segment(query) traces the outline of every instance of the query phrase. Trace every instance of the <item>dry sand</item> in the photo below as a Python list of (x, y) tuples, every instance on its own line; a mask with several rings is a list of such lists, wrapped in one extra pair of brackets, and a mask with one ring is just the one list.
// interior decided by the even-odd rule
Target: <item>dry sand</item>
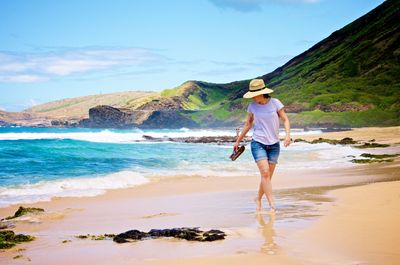
[(400, 264), (400, 181), (376, 183), (366, 185), (335, 190), (329, 194), (337, 198), (333, 205), (328, 205), (328, 212), (316, 224), (309, 228), (298, 233), (293, 239), (293, 243), (298, 242), (304, 243), (293, 248), (296, 256), (316, 261), (316, 255), (320, 264), (379, 264), (392, 265)]
[(330, 132), (325, 133), (321, 134), (314, 134), (298, 136), (292, 136), (293, 139), (300, 138), (308, 140), (318, 139), (320, 137), (331, 139), (337, 139), (339, 140), (346, 137), (350, 137), (356, 140), (363, 141), (369, 141), (373, 139), (377, 142), (381, 143), (396, 144), (400, 144), (400, 126), (393, 127), (376, 127), (358, 128), (354, 128), (350, 131)]
[[(399, 241), (398, 233), (399, 229), (399, 182), (389, 182), (338, 189), (343, 185), (351, 185), (393, 180), (399, 180), (400, 163), (398, 157), (394, 162), (359, 165), (349, 168), (337, 168), (317, 171), (305, 170), (290, 171), (277, 169), (273, 178), (274, 189), (280, 204), (292, 206), (273, 217), (255, 214), (252, 199), (258, 184), (258, 178), (210, 177), (180, 177), (164, 179), (130, 189), (112, 190), (100, 196), (80, 198), (55, 198), (49, 202), (42, 202), (23, 206), (44, 208), (48, 213), (18, 222), (15, 231), (36, 235), (36, 240), (0, 253), (0, 264), (201, 264), (385, 264), (398, 264), (400, 251), (395, 248)], [(166, 228), (198, 225), (203, 229), (217, 228), (226, 231), (228, 235), (226, 240), (208, 243), (169, 239), (146, 240), (134, 243), (118, 244), (111, 241), (76, 240), (75, 235), (86, 234), (120, 233), (132, 229), (147, 231), (152, 228)], [(378, 142), (391, 143), (390, 152), (399, 152), (399, 127), (385, 128), (368, 128), (303, 137), (309, 139), (321, 137), (335, 139), (347, 137), (366, 141), (374, 138)], [(16, 205), (0, 209), (0, 217), (11, 215), (18, 209)], [(299, 176), (294, 184), (288, 174), (295, 174)], [(326, 195), (328, 189), (336, 189)], [(22, 258), (12, 258), (21, 254)]]

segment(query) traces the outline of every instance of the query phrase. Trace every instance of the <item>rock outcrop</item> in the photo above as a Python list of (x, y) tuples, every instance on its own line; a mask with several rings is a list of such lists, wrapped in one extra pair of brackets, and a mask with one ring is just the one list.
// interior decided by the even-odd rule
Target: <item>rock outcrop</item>
[(198, 127), (197, 123), (185, 115), (192, 113), (194, 111), (188, 111), (182, 110), (178, 111), (173, 109), (165, 109), (155, 110), (141, 109), (135, 110), (116, 108), (104, 105), (100, 105), (89, 110), (89, 119), (84, 119), (79, 122), (79, 126), (83, 127), (100, 128), (131, 128), (135, 127), (144, 128), (165, 128)]
[(158, 110), (152, 112), (147, 119), (142, 123), (137, 125), (140, 128), (183, 128), (181, 127), (194, 128), (199, 127), (199, 124), (185, 115), (192, 113), (197, 111), (181, 110), (182, 111), (171, 110)]
[(199, 241), (203, 242), (221, 240), (225, 239), (226, 234), (222, 231), (213, 229), (208, 231), (203, 231), (198, 228), (173, 228), (171, 229), (152, 229), (148, 232), (144, 232), (137, 230), (130, 230), (126, 232), (116, 235), (113, 240), (118, 243), (123, 243), (140, 240), (148, 238), (173, 237), (175, 238), (184, 239), (190, 241)]
[(0, 249), (8, 249), (13, 247), (20, 243), (33, 241), (35, 238), (34, 236), (22, 234), (16, 234), (11, 230), (5, 230), (16, 226), (13, 224), (8, 222), (8, 220), (17, 218), (30, 213), (40, 213), (45, 211), (41, 208), (34, 208), (29, 207), (27, 208), (20, 206), (13, 216), (6, 217), (0, 220)]
[(21, 234), (16, 234), (11, 230), (1, 230), (0, 233), (0, 249), (6, 249), (14, 247), (17, 244), (24, 242), (28, 242), (33, 240), (36, 238), (33, 236)]
[(25, 207), (20, 206), (16, 212), (15, 212), (14, 216), (10, 216), (0, 220), (0, 221), (13, 219), (31, 213), (35, 214), (36, 213), (40, 213), (44, 212), (44, 209), (40, 208), (30, 207), (25, 208)]

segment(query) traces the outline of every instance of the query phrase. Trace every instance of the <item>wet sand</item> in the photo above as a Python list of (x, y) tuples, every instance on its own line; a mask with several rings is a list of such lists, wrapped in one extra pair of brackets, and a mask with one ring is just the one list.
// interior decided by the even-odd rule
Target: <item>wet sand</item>
[(312, 226), (300, 232), (292, 239), (292, 243), (303, 242), (303, 244), (292, 248), (298, 257), (316, 261), (315, 253), (319, 253), (318, 259), (321, 264), (400, 264), (400, 258), (400, 213), (400, 181), (389, 182), (376, 183), (360, 186), (340, 189), (329, 192), (328, 194), (337, 198), (334, 203), (326, 206), (327, 214), (321, 218)]
[[(277, 168), (273, 178), (274, 191), (279, 211), (274, 218), (267, 214), (255, 214), (253, 199), (259, 179), (250, 177), (179, 177), (158, 180), (145, 185), (127, 189), (111, 190), (101, 196), (78, 198), (55, 198), (51, 201), (24, 205), (24, 206), (45, 208), (46, 213), (17, 223), (14, 231), (31, 234), (38, 238), (34, 241), (0, 253), (1, 264), (153, 264), (321, 264), (355, 264), (342, 262), (364, 261), (368, 264), (376, 264), (382, 258), (389, 263), (398, 259), (398, 253), (393, 248), (399, 239), (393, 237), (393, 231), (398, 231), (398, 181), (359, 186), (355, 185), (385, 181), (399, 180), (400, 164), (398, 157), (394, 162), (359, 165), (347, 168), (312, 170), (285, 170)], [(220, 229), (229, 234), (225, 240), (205, 243), (165, 238), (122, 244), (117, 244), (109, 240), (76, 239), (74, 235), (89, 234), (119, 233), (132, 229), (147, 231), (153, 228), (184, 227), (207, 229)], [(375, 130), (343, 132), (321, 134), (314, 137), (335, 138), (351, 137), (357, 140), (374, 138), (379, 142), (384, 141), (392, 143), (391, 152), (398, 152), (398, 134), (387, 140), (390, 134), (398, 132), (398, 126), (387, 130), (380, 128)], [(0, 217), (13, 215), (18, 205), (0, 209)], [(373, 197), (366, 198), (370, 193), (379, 194), (379, 200), (371, 201)], [(361, 244), (366, 241), (365, 230), (372, 244)], [(342, 244), (350, 233), (354, 239)], [(316, 245), (328, 252), (314, 251)], [(379, 222), (384, 229), (374, 230)], [(363, 226), (356, 225), (367, 220)], [(293, 182), (293, 175), (299, 176)], [(343, 220), (339, 227), (337, 220)], [(13, 259), (17, 254), (23, 257)], [(331, 258), (341, 257), (339, 261)], [(378, 219), (377, 213), (383, 217)]]

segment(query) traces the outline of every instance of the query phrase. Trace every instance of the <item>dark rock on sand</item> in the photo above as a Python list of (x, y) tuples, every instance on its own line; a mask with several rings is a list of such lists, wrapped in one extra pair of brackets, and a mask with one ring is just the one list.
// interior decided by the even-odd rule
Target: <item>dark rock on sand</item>
[(8, 220), (12, 219), (25, 215), (29, 213), (39, 213), (44, 212), (44, 209), (40, 208), (30, 207), (25, 208), (25, 207), (20, 206), (16, 212), (15, 212), (14, 216), (10, 216), (3, 219), (1, 220)]
[(23, 242), (27, 242), (31, 241), (35, 239), (35, 237), (28, 235), (20, 234), (16, 234), (11, 230), (6, 230), (4, 229), (9, 229), (16, 226), (11, 222), (13, 221), (7, 221), (15, 218), (25, 215), (29, 213), (33, 213), (44, 212), (44, 209), (40, 208), (29, 207), (27, 208), (20, 206), (13, 216), (11, 216), (1, 219), (0, 226), (0, 249), (7, 249), (12, 247), (19, 243)]
[(219, 230), (213, 230), (215, 229), (204, 232), (203, 237), (203, 241), (210, 241), (221, 240), (225, 238), (226, 234), (223, 232)]
[(346, 137), (340, 140), (320, 138), (309, 141), (299, 138), (294, 140), (294, 142), (306, 142), (311, 144), (322, 143), (327, 143), (336, 145), (337, 144), (345, 145), (350, 144), (355, 144), (359, 142), (352, 139), (353, 138)]
[(343, 144), (341, 145), (350, 144), (355, 144), (359, 142), (357, 141), (356, 141), (349, 137), (346, 137), (338, 141), (338, 144)]
[(315, 139), (310, 143), (322, 143), (324, 142), (336, 145), (336, 144), (340, 144), (344, 145), (349, 144), (355, 144), (358, 142), (351, 138), (347, 137), (344, 138), (340, 140), (332, 139), (327, 139), (321, 138)]
[(359, 164), (372, 163), (379, 162), (377, 163), (386, 162), (392, 162), (395, 160), (393, 159), (353, 159), (349, 161), (351, 161), (351, 162)]
[[(76, 238), (83, 239), (99, 240), (103, 240), (111, 238), (113, 239), (116, 236), (113, 234), (109, 234), (95, 235), (87, 234), (85, 235), (81, 235), (75, 236)], [(65, 243), (64, 241), (63, 243)]]
[(391, 146), (388, 144), (384, 144), (374, 143), (376, 142), (368, 143), (368, 142), (361, 145), (355, 146), (353, 147), (362, 149), (367, 148), (379, 148), (387, 147)]
[(376, 154), (364, 153), (359, 156), (364, 157), (360, 159), (354, 159), (350, 160), (351, 162), (361, 164), (379, 162), (392, 162), (395, 160), (393, 159), (386, 159), (388, 158), (392, 158), (400, 156), (400, 154)]
[(144, 239), (149, 238), (171, 237), (183, 239), (190, 241), (199, 241), (203, 242), (206, 241), (210, 241), (221, 240), (225, 238), (226, 234), (222, 231), (213, 229), (208, 231), (203, 231), (198, 228), (174, 228), (170, 229), (151, 229), (148, 233), (137, 230), (130, 230), (126, 232), (119, 234), (114, 237), (114, 241), (118, 243), (122, 243)]
[(148, 236), (147, 233), (139, 231), (140, 230), (129, 230), (129, 231), (116, 235), (113, 240), (118, 243), (123, 243), (132, 241), (139, 240), (143, 238)]
[(19, 243), (32, 241), (33, 239), (34, 241), (35, 237), (28, 235), (20, 234), (16, 234), (12, 231), (10, 230), (4, 230), (0, 231), (0, 249), (5, 249), (10, 248), (14, 246)]
[(374, 159), (378, 159), (391, 158), (395, 157), (400, 156), (400, 152), (399, 154), (374, 154), (366, 153), (362, 153), (360, 156), (362, 157)]

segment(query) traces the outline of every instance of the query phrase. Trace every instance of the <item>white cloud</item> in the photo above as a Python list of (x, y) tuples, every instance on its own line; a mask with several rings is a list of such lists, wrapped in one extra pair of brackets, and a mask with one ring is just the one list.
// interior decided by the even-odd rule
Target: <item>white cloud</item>
[(314, 4), (319, 2), (322, 0), (208, 0), (212, 3), (218, 7), (224, 9), (233, 9), (240, 12), (245, 12), (260, 11), (263, 7), (264, 6), (270, 4)]
[(45, 64), (43, 68), (44, 72), (51, 74), (63, 76), (81, 72), (85, 72), (89, 71), (102, 69), (118, 64), (118, 62), (112, 61), (106, 61), (93, 59), (63, 59), (57, 58), (54, 60), (50, 61), (46, 64)]
[(20, 75), (16, 74), (18, 75), (0, 75), (0, 82), (4, 82), (21, 83), (29, 83), (46, 81), (48, 79), (42, 76), (25, 74)]
[(106, 69), (112, 69), (122, 67), (157, 64), (164, 59), (152, 51), (144, 48), (88, 48), (84, 49), (74, 49), (61, 51), (41, 53), (24, 53), (0, 52), (0, 82), (35, 82), (44, 81), (59, 76), (68, 76), (74, 74), (93, 72)]

